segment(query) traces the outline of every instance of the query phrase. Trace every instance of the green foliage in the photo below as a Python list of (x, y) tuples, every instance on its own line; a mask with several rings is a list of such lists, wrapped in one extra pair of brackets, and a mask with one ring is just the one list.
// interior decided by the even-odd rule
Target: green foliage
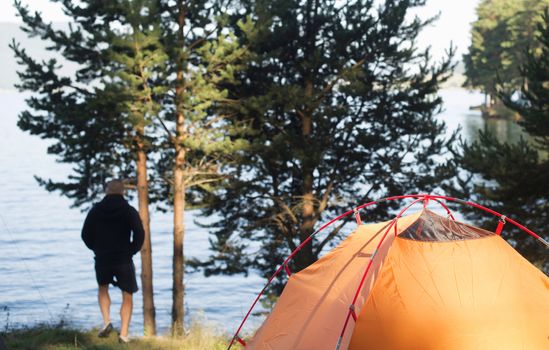
[[(202, 201), (201, 193), (211, 191), (223, 177), (219, 172), (220, 165), (231, 160), (231, 155), (246, 144), (242, 139), (231, 137), (236, 131), (224, 121), (225, 116), (221, 111), (224, 105), (237, 103), (228, 97), (228, 90), (237, 83), (235, 74), (243, 68), (242, 64), (248, 55), (246, 47), (241, 46), (234, 34), (225, 24), (224, 12), (228, 11), (225, 1), (157, 1), (159, 32), (159, 41), (163, 48), (165, 57), (160, 75), (151, 81), (151, 87), (163, 93), (159, 101), (161, 105), (158, 115), (158, 121), (168, 137), (158, 138), (155, 171), (163, 182), (152, 183), (159, 189), (152, 194), (159, 200), (171, 202), (173, 186), (173, 171), (176, 148), (181, 147), (185, 156), (184, 175), (184, 184), (188, 192), (186, 198), (191, 205), (200, 205)], [(251, 28), (250, 23), (242, 21), (239, 26), (249, 33)], [(181, 128), (176, 124), (181, 116)]]
[[(124, 15), (132, 14), (128, 2), (110, 2), (108, 6), (96, 1), (87, 1), (76, 4), (70, 1), (60, 1), (64, 10), (73, 20), (67, 31), (55, 30), (50, 23), (45, 23), (39, 13), (31, 13), (27, 7), (16, 1), (15, 6), (23, 22), (22, 28), (30, 36), (37, 36), (49, 43), (48, 50), (61, 53), (65, 61), (74, 64), (77, 68), (72, 76), (61, 76), (60, 71), (61, 64), (54, 59), (38, 61), (30, 56), (15, 41), (10, 45), (22, 69), (18, 72), (21, 82), (16, 86), (22, 91), (29, 91), (33, 94), (26, 101), (29, 109), (21, 113), (18, 124), (21, 129), (55, 142), (48, 149), (48, 153), (56, 155), (58, 161), (73, 164), (73, 172), (66, 181), (38, 180), (49, 191), (57, 190), (74, 201), (75, 206), (84, 205), (103, 194), (104, 179), (113, 176), (130, 178), (134, 175), (133, 154), (130, 150), (134, 145), (135, 127), (145, 124), (146, 114), (130, 112), (133, 97), (129, 89), (140, 89), (126, 72), (135, 62), (128, 56), (124, 57), (121, 43), (126, 39), (127, 33), (117, 33), (117, 25), (124, 25)], [(121, 79), (129, 85), (121, 85)], [(137, 106), (141, 111), (145, 106)], [(115, 41), (120, 46), (114, 47)]]
[(135, 129), (142, 129), (153, 124), (155, 118), (161, 110), (160, 97), (167, 92), (164, 87), (152, 85), (153, 80), (164, 78), (163, 72), (166, 64), (167, 56), (161, 43), (161, 31), (155, 18), (158, 14), (153, 2), (145, 0), (139, 1), (122, 1), (124, 11), (119, 11), (117, 25), (109, 29), (108, 35), (110, 39), (109, 46), (106, 50), (109, 63), (113, 68), (112, 72), (105, 71), (105, 75), (102, 80), (105, 85), (110, 84), (119, 88), (119, 92), (125, 99), (121, 106), (129, 121)]
[[(549, 224), (549, 183), (546, 178), (549, 171), (549, 83), (549, 14), (546, 9), (544, 17), (544, 24), (538, 26), (537, 49), (531, 49), (526, 55), (525, 64), (519, 69), (524, 80), (519, 98), (513, 94), (514, 88), (507, 85), (499, 86), (500, 97), (508, 107), (518, 112), (524, 118), (520, 122), (526, 132), (536, 140), (532, 144), (522, 140), (517, 144), (500, 143), (495, 137), (486, 132), (481, 132), (479, 141), (464, 147), (463, 153), (458, 159), (462, 168), (466, 170), (467, 176), (461, 179), (462, 195), (502, 213), (519, 221), (548, 240), (547, 228)], [(549, 273), (549, 265), (546, 248), (540, 243), (508, 224), (505, 228), (503, 234), (524, 256)], [(494, 220), (476, 212), (471, 212), (469, 216), (483, 225), (494, 225)]]
[[(224, 2), (201, 2), (138, 0), (124, 0), (108, 2), (90, 0), (81, 2), (60, 1), (64, 11), (74, 20), (66, 31), (56, 30), (37, 13), (33, 13), (16, 0), (15, 5), (24, 23), (23, 28), (30, 36), (38, 36), (50, 43), (49, 50), (61, 53), (65, 63), (72, 63), (77, 67), (74, 76), (60, 76), (60, 62), (53, 59), (41, 62), (34, 59), (15, 41), (11, 46), (21, 67), (19, 90), (33, 92), (27, 103), (29, 109), (21, 113), (19, 125), (25, 131), (54, 141), (48, 152), (57, 156), (58, 161), (75, 165), (69, 179), (57, 181), (38, 179), (49, 191), (57, 191), (74, 200), (74, 206), (82, 206), (102, 195), (104, 179), (110, 177), (135, 178), (135, 148), (142, 147), (157, 164), (149, 167), (151, 199), (162, 207), (170, 201), (173, 171), (177, 114), (183, 113), (185, 136), (182, 141), (186, 156), (186, 184), (188, 188), (197, 187), (190, 200), (199, 204), (200, 192), (212, 190), (212, 185), (222, 178), (218, 172), (220, 163), (229, 160), (233, 152), (247, 145), (242, 139), (231, 137), (236, 134), (224, 120), (225, 115), (219, 112), (222, 105), (236, 102), (228, 97), (228, 90), (236, 81), (235, 74), (243, 67), (242, 63), (247, 57), (247, 49), (241, 46), (233, 32), (224, 26), (226, 8)], [(179, 7), (186, 12), (183, 37), (178, 36)], [(241, 20), (238, 29), (250, 34), (252, 26), (249, 21)], [(176, 76), (178, 68), (183, 72), (181, 77)]]
[(530, 49), (527, 53), (525, 63), (520, 69), (521, 75), (524, 79), (524, 83), (521, 87), (521, 93), (518, 99), (513, 98), (513, 92), (507, 85), (502, 85), (499, 92), (502, 99), (509, 107), (518, 112), (523, 117), (520, 123), (524, 130), (535, 138), (536, 144), (533, 146), (546, 154), (549, 152), (549, 7), (547, 7), (543, 16), (544, 22), (538, 25), (538, 31), (537, 42), (539, 49)]
[(523, 82), (518, 68), (525, 60), (524, 52), (528, 48), (536, 48), (538, 44), (534, 39), (537, 26), (541, 19), (541, 15), (545, 6), (549, 5), (549, 0), (482, 0), (476, 9), (477, 19), (473, 24), (471, 31), (471, 42), (468, 53), (464, 55), (465, 73), (467, 78), (465, 85), (472, 88), (477, 88), (496, 98), (496, 84), (498, 79), (504, 81), (518, 89)]
[[(252, 50), (247, 70), (239, 75), (240, 84), (230, 91), (229, 96), (240, 101), (239, 105), (228, 109), (233, 125), (247, 124), (244, 135), (250, 146), (234, 154), (235, 162), (223, 168), (230, 177), (225, 180), (225, 187), (210, 197), (211, 208), (205, 212), (220, 214), (221, 219), (211, 226), (215, 231), (212, 247), (214, 252), (209, 262), (194, 263), (206, 267), (206, 273), (245, 273), (250, 269), (258, 269), (266, 277), (302, 241), (324, 221), (369, 199), (394, 194), (433, 190), (453, 172), (443, 165), (437, 166), (453, 139), (444, 139), (445, 125), (433, 116), (440, 111), (441, 99), (437, 95), (439, 84), (449, 77), (452, 66), (448, 58), (438, 65), (431, 64), (428, 51), (418, 51), (412, 42), (426, 23), (417, 19), (405, 20), (409, 8), (422, 5), (423, 1), (388, 0), (379, 6), (376, 1), (298, 1), (288, 0), (266, 1), (243, 1), (243, 9), (231, 21), (249, 17), (257, 24), (254, 35), (240, 38)], [(299, 270), (313, 262), (324, 248), (340, 234), (341, 226), (327, 234), (295, 256), (293, 269)], [(384, 217), (391, 206), (386, 203), (367, 213), (369, 221)]]

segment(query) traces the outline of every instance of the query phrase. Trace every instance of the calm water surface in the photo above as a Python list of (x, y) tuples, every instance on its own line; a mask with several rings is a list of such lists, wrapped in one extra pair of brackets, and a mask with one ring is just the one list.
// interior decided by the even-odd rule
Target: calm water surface
[[(24, 95), (14, 92), (0, 92), (0, 326), (46, 322), (64, 317), (76, 326), (88, 328), (100, 324), (100, 316), (96, 301), (96, 284), (94, 275), (92, 254), (80, 241), (80, 228), (85, 215), (78, 210), (70, 208), (70, 201), (54, 193), (48, 193), (37, 185), (33, 175), (63, 179), (70, 169), (67, 165), (57, 163), (45, 152), (48, 142), (22, 132), (16, 127), (17, 115), (24, 107)], [(201, 273), (190, 273), (185, 276), (186, 291), (185, 306), (189, 314), (212, 324), (221, 330), (233, 330), (262, 286), (264, 281), (256, 275), (227, 277), (223, 276), (205, 278)], [(461, 126), (461, 134), (467, 140), (475, 139), (478, 129), (488, 128), (502, 140), (516, 141), (520, 136), (520, 128), (512, 122), (498, 120), (484, 121), (477, 111), (469, 111), (469, 105), (479, 105), (483, 99), (481, 95), (460, 89), (448, 89), (441, 92), (445, 102), (445, 111), (439, 116), (448, 124), (448, 133)], [(154, 212), (151, 218), (154, 270), (155, 301), (157, 309), (157, 321), (160, 332), (165, 332), (169, 325), (171, 306), (171, 240), (172, 230), (170, 214)], [(208, 232), (194, 224), (193, 213), (186, 213), (186, 226), (185, 253), (187, 257), (206, 257), (208, 253)], [(142, 333), (141, 293), (135, 299), (132, 334)], [(117, 291), (113, 294), (112, 319), (117, 320), (120, 298)], [(261, 320), (255, 317), (249, 326), (257, 326)], [(137, 256), (135, 262), (139, 270), (140, 262)]]

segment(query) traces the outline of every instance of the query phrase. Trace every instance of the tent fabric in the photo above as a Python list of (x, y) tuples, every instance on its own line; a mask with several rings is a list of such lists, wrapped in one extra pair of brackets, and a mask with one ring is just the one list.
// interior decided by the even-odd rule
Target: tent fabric
[[(340, 349), (412, 350), (459, 349), (549, 349), (549, 279), (520, 255), (497, 234), (447, 219), (427, 210), (398, 219), (398, 238), (390, 231), (377, 254), (355, 307), (358, 318), (356, 323), (351, 319), (347, 327)], [(248, 344), (248, 349), (335, 349), (340, 334), (351, 303), (370, 258), (390, 223), (362, 225), (338, 246), (306, 269), (292, 275), (272, 312)]]
[[(315, 350), (335, 347), (339, 337), (346, 315), (369, 259), (389, 226), (390, 221), (381, 223), (361, 225), (335, 248), (307, 268), (299, 272), (292, 274), (273, 310), (248, 344), (246, 349), (306, 349)], [(391, 229), (377, 253), (357, 303), (356, 310), (357, 315), (368, 294), (382, 265), (383, 259), (394, 238), (394, 234)], [(404, 230), (419, 217), (420, 213), (398, 219), (398, 230)], [(352, 332), (352, 324), (343, 342), (344, 348), (348, 346)]]
[(504, 350), (509, 349), (549, 349), (549, 280), (544, 274), (523, 258), (497, 234), (482, 238), (456, 242), (432, 242), (412, 241), (398, 237), (393, 243), (377, 282), (357, 321), (349, 349), (435, 350), (492, 349)]

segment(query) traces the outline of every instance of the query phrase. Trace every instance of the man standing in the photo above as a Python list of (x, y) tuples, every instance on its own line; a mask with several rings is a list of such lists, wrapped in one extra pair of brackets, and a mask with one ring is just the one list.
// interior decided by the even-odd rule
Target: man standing
[(110, 306), (111, 302), (108, 290), (110, 282), (121, 289), (123, 298), (120, 312), (121, 322), (119, 341), (125, 343), (129, 342), (128, 333), (133, 303), (132, 296), (138, 289), (135, 272), (135, 267), (131, 258), (140, 250), (144, 240), (144, 230), (138, 213), (124, 198), (124, 183), (120, 180), (111, 180), (106, 187), (106, 195), (103, 200), (94, 206), (87, 215), (82, 231), (82, 238), (88, 248), (94, 251), (96, 277), (98, 285), (98, 300), (104, 323), (103, 327), (98, 334), (99, 337), (107, 337), (113, 329), (110, 317)]

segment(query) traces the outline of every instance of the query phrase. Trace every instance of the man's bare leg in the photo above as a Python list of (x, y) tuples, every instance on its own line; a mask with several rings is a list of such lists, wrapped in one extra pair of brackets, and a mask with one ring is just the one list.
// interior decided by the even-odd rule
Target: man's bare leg
[(100, 285), (98, 289), (98, 299), (101, 312), (103, 318), (104, 324), (106, 327), (110, 322), (110, 310), (111, 300), (108, 291), (109, 286), (108, 284), (106, 285)]
[(132, 313), (133, 301), (133, 294), (122, 291), (122, 303), (120, 311), (121, 321), (121, 326), (120, 335), (123, 339), (128, 337), (128, 331)]

